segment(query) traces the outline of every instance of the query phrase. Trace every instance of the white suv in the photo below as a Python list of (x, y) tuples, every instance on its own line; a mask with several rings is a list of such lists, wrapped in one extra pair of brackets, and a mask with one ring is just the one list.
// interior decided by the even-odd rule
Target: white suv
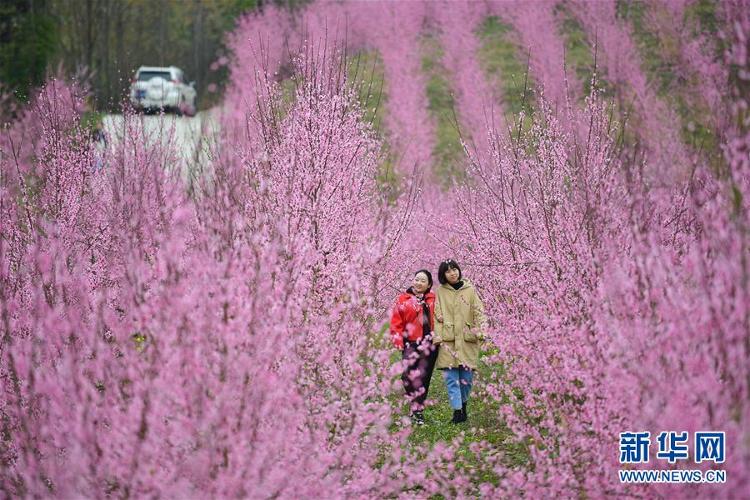
[(196, 92), (193, 82), (186, 83), (186, 78), (182, 70), (174, 66), (164, 67), (141, 66), (137, 71), (132, 81), (130, 95), (130, 100), (136, 110), (143, 111), (158, 109), (172, 110), (179, 114), (185, 114), (189, 116), (195, 115), (196, 111), (195, 103), (196, 99)]

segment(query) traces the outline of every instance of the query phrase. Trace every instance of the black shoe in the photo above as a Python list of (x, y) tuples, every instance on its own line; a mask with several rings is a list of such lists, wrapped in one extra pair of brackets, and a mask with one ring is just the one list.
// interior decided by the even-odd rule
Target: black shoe
[(453, 424), (457, 424), (465, 421), (466, 419), (463, 413), (463, 410), (459, 409), (460, 410), (454, 410), (453, 412), (453, 416), (451, 422)]
[(467, 408), (467, 402), (463, 402), (462, 407), (463, 420), (466, 421), (468, 417)]
[(412, 413), (412, 420), (413, 424), (418, 425), (424, 425), (425, 423), (424, 416), (422, 411), (416, 411)]

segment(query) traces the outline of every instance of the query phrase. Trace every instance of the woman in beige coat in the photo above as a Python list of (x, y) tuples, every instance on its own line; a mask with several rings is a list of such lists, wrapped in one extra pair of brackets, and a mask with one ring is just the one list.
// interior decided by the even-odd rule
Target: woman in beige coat
[(453, 414), (452, 423), (459, 423), (467, 420), (467, 404), (473, 381), (473, 370), (477, 369), (480, 341), (484, 339), (485, 323), (484, 306), (472, 284), (462, 276), (460, 267), (454, 260), (449, 259), (439, 264), (438, 279), (441, 284), (436, 293), (435, 312), (435, 331), (434, 344), (439, 346), (436, 368), (442, 370)]

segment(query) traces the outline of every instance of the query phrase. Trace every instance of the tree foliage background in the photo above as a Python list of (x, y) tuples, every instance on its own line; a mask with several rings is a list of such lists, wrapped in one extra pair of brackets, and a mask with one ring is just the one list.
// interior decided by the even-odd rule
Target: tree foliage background
[[(253, 9), (263, 9), (267, 1), (256, 0), (4, 0), (0, 6), (0, 81), (5, 92), (14, 93), (20, 100), (26, 100), (31, 89), (41, 84), (48, 75), (60, 72), (67, 76), (74, 74), (86, 77), (92, 88), (97, 110), (114, 110), (118, 108), (135, 70), (142, 65), (175, 65), (183, 69), (191, 80), (195, 80), (201, 108), (210, 106), (216, 94), (205, 91), (211, 83), (221, 86), (226, 76), (224, 70), (211, 71), (210, 64), (224, 52), (224, 34), (232, 30), (239, 15)], [(276, 2), (292, 9), (300, 0), (284, 0)]]

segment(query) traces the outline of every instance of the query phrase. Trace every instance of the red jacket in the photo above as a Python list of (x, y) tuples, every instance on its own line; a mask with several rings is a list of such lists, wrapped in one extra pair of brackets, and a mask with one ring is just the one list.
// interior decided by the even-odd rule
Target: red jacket
[[(404, 337), (410, 341), (417, 341), (423, 338), (425, 332), (423, 332), (423, 309), (416, 296), (409, 290), (399, 295), (393, 308), (391, 315), (390, 330), (391, 338), (395, 346), (399, 349), (403, 349), (404, 345)], [(434, 331), (434, 316), (435, 294), (431, 291), (426, 293), (424, 298), (429, 308), (429, 317), (430, 331)]]

